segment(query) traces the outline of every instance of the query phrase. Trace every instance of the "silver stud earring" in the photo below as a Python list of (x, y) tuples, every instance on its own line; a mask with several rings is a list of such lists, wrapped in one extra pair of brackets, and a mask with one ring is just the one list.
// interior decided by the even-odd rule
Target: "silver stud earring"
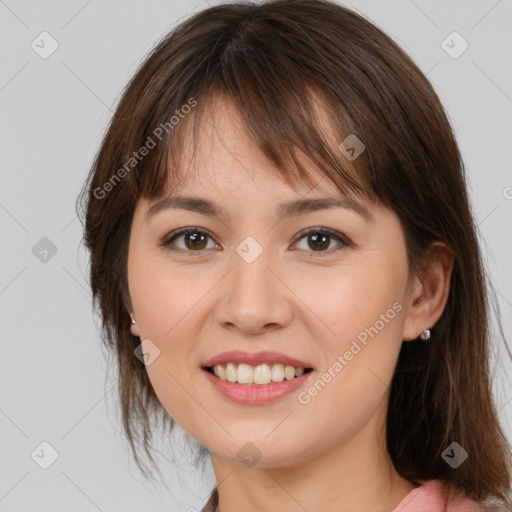
[(129, 315), (131, 316), (132, 322), (131, 321), (132, 325), (136, 324), (136, 322), (133, 316), (133, 314)]
[(431, 338), (431, 331), (428, 329), (424, 329), (420, 336), (421, 341), (422, 340), (427, 340)]

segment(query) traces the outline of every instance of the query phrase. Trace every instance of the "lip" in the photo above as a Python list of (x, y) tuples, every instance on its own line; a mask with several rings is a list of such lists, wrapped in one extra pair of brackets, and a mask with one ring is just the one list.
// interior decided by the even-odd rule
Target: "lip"
[(284, 380), (281, 382), (274, 382), (264, 385), (250, 384), (238, 384), (222, 380), (204, 368), (202, 371), (218, 393), (224, 397), (236, 403), (248, 405), (262, 405), (276, 401), (293, 392), (306, 383), (315, 372), (314, 370), (303, 374), (290, 380)]
[(309, 363), (290, 357), (285, 354), (272, 351), (264, 351), (253, 353), (238, 350), (224, 352), (206, 361), (201, 365), (203, 368), (231, 362), (237, 364), (244, 363), (252, 366), (256, 366), (264, 363), (290, 365), (296, 368), (310, 368), (315, 370), (314, 366)]

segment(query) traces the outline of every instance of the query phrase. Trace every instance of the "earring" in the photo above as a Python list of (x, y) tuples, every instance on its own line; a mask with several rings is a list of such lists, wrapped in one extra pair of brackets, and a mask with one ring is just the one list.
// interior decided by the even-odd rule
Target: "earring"
[(136, 322), (133, 316), (133, 314), (129, 315), (131, 316), (132, 322), (131, 321), (132, 325), (136, 324)]
[(428, 329), (424, 329), (420, 336), (421, 341), (422, 340), (427, 340), (431, 338), (431, 331)]

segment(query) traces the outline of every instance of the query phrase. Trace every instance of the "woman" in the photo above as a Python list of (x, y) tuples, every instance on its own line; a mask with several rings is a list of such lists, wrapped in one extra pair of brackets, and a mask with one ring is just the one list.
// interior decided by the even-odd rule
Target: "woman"
[(180, 24), (153, 50), (124, 91), (83, 191), (86, 248), (91, 252), (90, 284), (102, 316), (105, 342), (117, 355), (124, 427), (138, 465), (146, 473), (136, 451), (141, 445), (152, 464), (152, 422), (160, 417), (169, 432), (177, 422), (201, 446), (200, 459), (210, 455), (218, 485), (202, 511), (250, 510), (429, 511), (511, 510), (511, 448), (501, 428), (490, 390), (488, 289), (466, 187), (463, 163), (448, 118), (433, 88), (412, 61), (387, 35), (361, 16), (333, 2), (316, 0), (275, 0), (261, 4), (231, 3), (208, 8)]

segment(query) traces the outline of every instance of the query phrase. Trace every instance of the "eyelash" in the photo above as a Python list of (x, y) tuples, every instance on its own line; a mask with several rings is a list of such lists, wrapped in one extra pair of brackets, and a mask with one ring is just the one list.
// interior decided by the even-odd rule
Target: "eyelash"
[[(345, 247), (349, 247), (353, 244), (345, 237), (343, 237), (338, 233), (332, 230), (325, 228), (308, 228), (308, 229), (301, 231), (298, 235), (297, 243), (303, 238), (312, 233), (319, 234), (325, 234), (341, 243), (341, 247), (322, 251), (310, 251), (315, 257), (320, 256), (321, 257), (326, 254), (329, 255)], [(193, 251), (191, 250), (171, 247), (172, 242), (181, 236), (193, 233), (197, 233), (207, 235), (210, 239), (214, 240), (207, 231), (196, 227), (191, 227), (187, 228), (182, 228), (172, 232), (164, 239), (160, 245), (174, 251), (182, 251), (192, 253), (196, 252), (199, 253), (204, 252), (204, 250)]]

